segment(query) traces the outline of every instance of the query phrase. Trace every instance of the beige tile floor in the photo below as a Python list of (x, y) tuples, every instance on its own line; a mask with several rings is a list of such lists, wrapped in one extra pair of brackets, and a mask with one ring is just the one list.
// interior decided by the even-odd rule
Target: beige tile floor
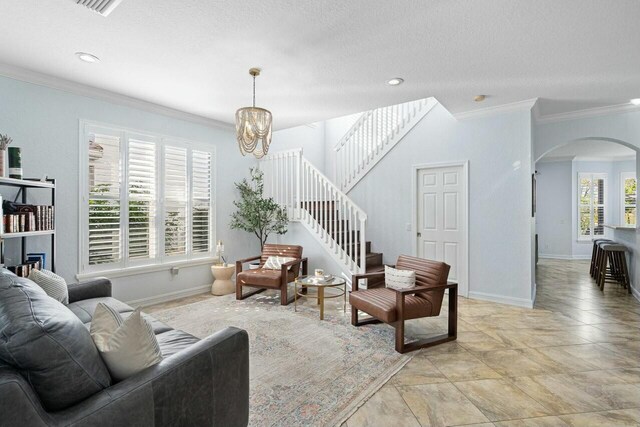
[[(457, 341), (422, 351), (375, 394), (345, 423), (342, 427), (383, 426), (498, 426), (502, 427), (531, 426), (640, 426), (640, 303), (615, 285), (607, 285), (604, 294), (597, 289), (588, 273), (589, 261), (540, 260), (537, 270), (538, 289), (535, 309), (531, 310), (460, 298), (460, 333)], [(444, 328), (443, 319), (427, 321), (413, 321), (413, 334), (425, 327)]]
[[(588, 275), (589, 261), (540, 260), (537, 270), (538, 293), (534, 310), (462, 298), (459, 299), (459, 332), (457, 341), (417, 352), (414, 358), (360, 408), (342, 427), (468, 426), (531, 427), (602, 426), (640, 426), (640, 303), (615, 285), (608, 285), (603, 295)], [(407, 333), (416, 336), (439, 334), (446, 330), (446, 313), (435, 319), (422, 319), (408, 322)], [(199, 295), (146, 308), (149, 313), (213, 297), (209, 295)], [(341, 301), (327, 301), (326, 316), (349, 316), (349, 311), (343, 314)], [(312, 300), (303, 300), (301, 304), (313, 304)]]

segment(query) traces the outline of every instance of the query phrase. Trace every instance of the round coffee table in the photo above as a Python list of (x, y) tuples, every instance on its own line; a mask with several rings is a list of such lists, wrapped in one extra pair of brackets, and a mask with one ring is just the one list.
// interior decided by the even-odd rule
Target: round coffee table
[(212, 283), (211, 292), (214, 295), (224, 295), (232, 293), (236, 290), (233, 282), (231, 278), (235, 272), (235, 265), (229, 265), (225, 266), (221, 265), (215, 265), (211, 267), (211, 271), (214, 277), (214, 282)]
[[(318, 277), (311, 275), (304, 276), (299, 276), (294, 283), (294, 311), (297, 311), (297, 296), (315, 298), (307, 294), (307, 289), (312, 287), (317, 289), (317, 302), (320, 307), (320, 320), (324, 320), (324, 301), (328, 298), (336, 298), (344, 296), (344, 305), (343, 309), (346, 314), (346, 297), (347, 293), (346, 288), (346, 280), (340, 277), (335, 276), (330, 280), (326, 282), (322, 281)], [(342, 292), (338, 293), (325, 294), (325, 288), (336, 288)], [(300, 292), (298, 291), (298, 287), (300, 287)]]

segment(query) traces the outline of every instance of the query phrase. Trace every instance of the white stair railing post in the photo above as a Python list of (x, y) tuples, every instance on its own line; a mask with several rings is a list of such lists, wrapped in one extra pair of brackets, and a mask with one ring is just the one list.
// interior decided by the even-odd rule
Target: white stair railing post
[(336, 184), (341, 191), (347, 192), (383, 157), (416, 125), (437, 103), (433, 98), (423, 99), (376, 109), (364, 112), (334, 147), (336, 154)]
[(360, 247), (360, 272), (365, 274), (366, 270), (366, 243), (365, 236), (366, 218), (360, 216), (360, 237), (359, 241)]

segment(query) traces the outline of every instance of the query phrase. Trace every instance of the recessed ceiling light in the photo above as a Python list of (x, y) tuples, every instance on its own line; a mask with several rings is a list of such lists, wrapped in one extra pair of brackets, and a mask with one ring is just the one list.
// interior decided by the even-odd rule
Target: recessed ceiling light
[(92, 54), (84, 52), (76, 52), (75, 55), (81, 60), (88, 63), (95, 63), (100, 61), (100, 59), (96, 56)]
[(630, 101), (633, 105), (640, 106), (640, 98), (634, 98), (636, 99), (631, 99)]
[(485, 100), (486, 99), (486, 95), (477, 95), (474, 97), (474, 101), (477, 102), (481, 102)]
[(387, 83), (388, 85), (395, 86), (402, 84), (404, 81), (404, 79), (398, 77), (390, 79)]

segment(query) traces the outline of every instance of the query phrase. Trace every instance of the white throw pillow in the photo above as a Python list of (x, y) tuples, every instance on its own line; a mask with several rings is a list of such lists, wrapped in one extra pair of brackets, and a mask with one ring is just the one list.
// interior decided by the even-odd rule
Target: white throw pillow
[(416, 277), (414, 271), (406, 270), (402, 270), (396, 269), (385, 265), (385, 282), (387, 287), (401, 289), (410, 288), (415, 286)]
[(28, 277), (28, 278), (40, 286), (49, 296), (66, 305), (68, 305), (68, 288), (65, 279), (58, 275), (48, 270), (40, 270), (32, 269)]
[(149, 322), (141, 316), (140, 309), (136, 309), (129, 317), (123, 320), (122, 316), (117, 311), (105, 304), (99, 303), (95, 310), (90, 329), (90, 333), (102, 357), (114, 380), (120, 381), (148, 367), (158, 363), (163, 359), (157, 340)]
[[(295, 258), (289, 257), (269, 256), (263, 267), (265, 269), (281, 270), (282, 264), (284, 264), (295, 260)], [(292, 266), (289, 266), (288, 269), (290, 270)]]

